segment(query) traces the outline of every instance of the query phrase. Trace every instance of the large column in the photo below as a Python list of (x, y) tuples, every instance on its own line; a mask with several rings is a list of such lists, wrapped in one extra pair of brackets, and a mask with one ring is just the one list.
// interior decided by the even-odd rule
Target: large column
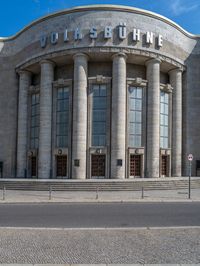
[(126, 90), (127, 92), (126, 83), (126, 55), (122, 53), (118, 53), (113, 56), (112, 93), (112, 121), (111, 144), (111, 178), (121, 179), (125, 179), (125, 171), (126, 147), (125, 142), (126, 144)]
[(28, 113), (28, 91), (29, 87), (31, 84), (31, 73), (27, 71), (20, 71), (19, 74), (19, 88), (18, 109), (18, 124), (17, 145), (17, 177), (23, 177), (25, 176), (25, 172), (27, 168), (27, 133)]
[(38, 173), (38, 177), (42, 179), (49, 178), (50, 178), (51, 168), (51, 159), (52, 153), (51, 153), (52, 123), (52, 83), (54, 79), (54, 63), (50, 61), (46, 60), (42, 60), (40, 64), (41, 64), (41, 72), (40, 95), (40, 122), (39, 145), (39, 150)]
[(173, 88), (172, 103), (172, 176), (181, 176), (182, 160), (182, 70), (180, 69), (174, 69), (169, 72), (170, 78), (170, 83)]
[(152, 59), (146, 62), (147, 70), (148, 92), (147, 91), (148, 98), (147, 103), (148, 101), (147, 108), (147, 171), (146, 173), (147, 177), (153, 177), (151, 178), (159, 177), (159, 171), (160, 149), (160, 133), (159, 135), (160, 127), (160, 62), (162, 62), (158, 59)]
[(86, 54), (79, 53), (74, 56), (74, 80), (73, 103), (73, 133), (72, 137), (73, 141), (72, 146), (72, 179), (86, 179), (86, 160), (87, 138), (87, 80), (88, 62), (88, 58)]

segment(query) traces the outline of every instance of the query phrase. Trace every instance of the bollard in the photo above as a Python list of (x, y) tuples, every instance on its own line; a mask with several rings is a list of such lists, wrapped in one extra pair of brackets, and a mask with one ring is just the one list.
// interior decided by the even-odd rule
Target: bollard
[(6, 188), (7, 187), (3, 186), (3, 200), (5, 200), (6, 196)]
[(99, 188), (97, 186), (96, 191), (96, 201), (98, 198), (98, 192)]
[(52, 198), (52, 188), (53, 187), (49, 186), (49, 200), (53, 199)]
[(144, 188), (142, 186), (142, 190), (141, 193), (142, 191), (141, 198), (144, 199)]
[(192, 166), (192, 162), (190, 159), (189, 164), (189, 178), (188, 191), (188, 199), (191, 199), (191, 176)]

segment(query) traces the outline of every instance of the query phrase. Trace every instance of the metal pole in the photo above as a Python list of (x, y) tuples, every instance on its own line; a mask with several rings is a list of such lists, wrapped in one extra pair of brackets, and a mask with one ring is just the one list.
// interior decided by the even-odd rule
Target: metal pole
[(3, 186), (3, 200), (5, 200), (6, 192), (6, 188), (7, 187)]
[(96, 199), (98, 199), (98, 192), (99, 188), (97, 186), (96, 191)]
[(52, 198), (52, 188), (50, 184), (49, 189), (49, 200), (53, 199)]
[(141, 198), (144, 199), (144, 187), (142, 187), (142, 193)]
[(189, 161), (189, 185), (188, 190), (189, 188), (188, 195), (189, 200), (191, 197), (191, 169), (192, 163), (193, 162)]

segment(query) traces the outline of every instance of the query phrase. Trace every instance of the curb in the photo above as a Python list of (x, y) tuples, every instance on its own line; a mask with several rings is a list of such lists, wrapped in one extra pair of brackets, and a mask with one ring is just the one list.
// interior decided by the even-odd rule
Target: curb
[(82, 204), (87, 203), (91, 204), (96, 203), (103, 203), (101, 204), (108, 203), (118, 203), (116, 204), (123, 203), (189, 203), (200, 202), (200, 199), (172, 199), (168, 200), (158, 199), (134, 199), (132, 200), (70, 200), (66, 201), (48, 200), (42, 200), (24, 201), (20, 200), (18, 201), (8, 200), (2, 201), (4, 200), (0, 200), (0, 205), (7, 204), (56, 204), (54, 203), (59, 204)]

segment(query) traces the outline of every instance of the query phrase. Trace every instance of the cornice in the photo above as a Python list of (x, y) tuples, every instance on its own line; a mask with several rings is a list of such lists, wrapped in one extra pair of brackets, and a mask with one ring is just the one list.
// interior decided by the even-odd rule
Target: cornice
[(102, 52), (101, 47), (84, 47), (80, 48), (74, 48), (66, 50), (64, 49), (59, 50), (55, 51), (44, 54), (39, 54), (36, 56), (34, 56), (25, 60), (17, 65), (16, 66), (16, 71), (20, 71), (20, 69), (25, 69), (29, 67), (33, 64), (38, 64), (40, 61), (45, 60), (55, 60), (55, 57), (60, 56), (70, 55), (73, 56), (76, 52), (77, 49), (79, 53), (88, 54), (92, 52), (99, 53), (103, 52), (106, 53), (110, 53), (110, 58), (112, 58), (113, 53), (113, 49), (115, 50), (115, 54), (122, 52), (126, 53), (127, 57), (129, 55), (139, 55), (144, 56), (148, 58), (147, 61), (156, 59), (161, 61), (162, 62), (166, 62), (174, 66), (174, 68), (179, 68), (184, 70), (185, 66), (183, 61), (179, 61), (166, 55), (159, 54), (155, 52), (151, 52), (139, 49), (128, 49), (125, 47), (119, 47), (121, 48), (113, 47), (104, 47)]

